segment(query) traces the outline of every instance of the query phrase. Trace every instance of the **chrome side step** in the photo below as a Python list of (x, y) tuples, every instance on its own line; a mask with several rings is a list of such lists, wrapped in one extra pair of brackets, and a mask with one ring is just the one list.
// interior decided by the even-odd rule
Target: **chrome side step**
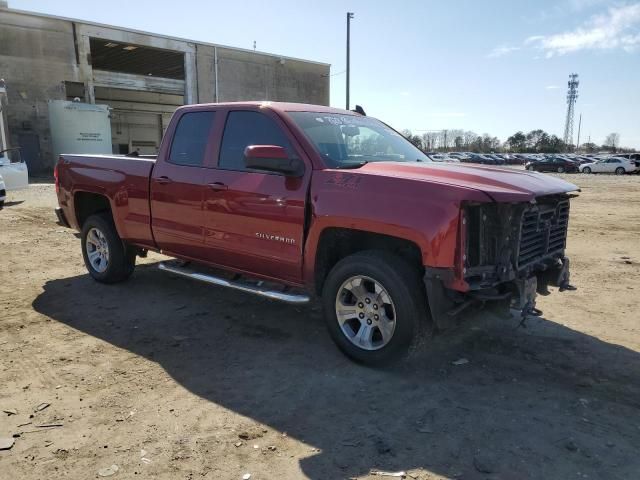
[(224, 278), (202, 273), (192, 271), (185, 268), (160, 263), (158, 269), (188, 278), (204, 282), (218, 286), (225, 287), (257, 295), (263, 297), (292, 304), (304, 304), (310, 302), (310, 296), (303, 294), (288, 293), (281, 291), (268, 289), (260, 286), (228, 280)]

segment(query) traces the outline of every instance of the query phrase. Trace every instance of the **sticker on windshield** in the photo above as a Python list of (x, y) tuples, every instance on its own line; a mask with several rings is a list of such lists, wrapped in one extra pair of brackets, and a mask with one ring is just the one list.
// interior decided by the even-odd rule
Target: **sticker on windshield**
[(315, 120), (321, 123), (328, 123), (332, 125), (339, 126), (343, 125), (354, 126), (381, 125), (380, 123), (372, 119), (366, 117), (356, 116), (346, 116), (328, 115), (323, 117), (315, 117)]

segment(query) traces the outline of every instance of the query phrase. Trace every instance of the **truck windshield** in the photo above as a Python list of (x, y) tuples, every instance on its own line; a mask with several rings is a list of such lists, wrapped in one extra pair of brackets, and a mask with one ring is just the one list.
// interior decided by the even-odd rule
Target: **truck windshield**
[(287, 112), (298, 126), (299, 126), (325, 159), (330, 167), (339, 168), (356, 168), (369, 162), (378, 161), (417, 162), (427, 162), (431, 161), (424, 153), (401, 135), (380, 121), (373, 118), (356, 115), (345, 115), (317, 112)]

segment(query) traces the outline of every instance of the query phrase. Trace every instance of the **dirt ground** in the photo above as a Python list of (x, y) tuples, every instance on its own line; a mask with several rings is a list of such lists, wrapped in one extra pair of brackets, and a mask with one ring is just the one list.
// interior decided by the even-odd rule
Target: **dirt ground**
[(627, 177), (568, 175), (583, 191), (573, 202), (568, 252), (572, 260), (572, 282), (580, 289), (538, 299), (545, 317), (528, 319), (525, 328), (518, 328), (518, 319), (505, 320), (488, 313), (471, 315), (460, 328), (442, 335), (396, 366), (377, 371), (352, 364), (337, 351), (325, 330), (318, 305), (293, 307), (180, 279), (157, 270), (158, 254), (143, 260), (129, 282), (108, 287), (90, 280), (82, 263), (79, 241), (70, 230), (55, 225), (53, 185), (39, 184), (11, 196), (0, 216), (0, 411), (0, 437), (16, 437), (12, 449), (0, 451), (1, 479), (87, 479), (112, 474), (111, 478), (206, 479), (240, 479), (249, 472), (252, 479), (384, 479), (370, 471), (406, 471), (410, 479), (631, 479), (640, 477), (640, 330), (638, 325), (640, 281), (640, 176)]

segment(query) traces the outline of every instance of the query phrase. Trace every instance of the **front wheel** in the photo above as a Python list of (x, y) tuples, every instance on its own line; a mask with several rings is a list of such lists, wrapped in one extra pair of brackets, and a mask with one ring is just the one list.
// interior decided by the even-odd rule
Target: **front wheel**
[(565, 172), (565, 168), (561, 166), (560, 165), (557, 169), (558, 174), (559, 173), (563, 173)]
[(338, 262), (329, 274), (324, 285), (322, 299), (327, 327), (333, 339), (342, 352), (355, 361), (371, 365), (386, 364), (406, 354), (411, 344), (416, 340), (419, 331), (424, 330), (426, 335), (430, 337), (431, 329), (426, 310), (426, 297), (419, 273), (400, 257), (383, 251), (368, 251), (351, 255)]
[(96, 281), (103, 283), (116, 283), (126, 280), (133, 273), (135, 266), (136, 254), (134, 249), (125, 245), (119, 236), (111, 217), (102, 213), (90, 216), (84, 223), (81, 234), (83, 259), (88, 272)]
[(617, 169), (616, 167), (615, 174), (618, 175), (624, 175), (626, 172), (624, 168), (622, 167), (618, 167)]
[(591, 170), (589, 167), (586, 167), (581, 171), (586, 174), (591, 174), (592, 171)]
[(527, 166), (526, 169), (529, 171), (534, 171), (534, 167), (530, 165), (531, 166)]

